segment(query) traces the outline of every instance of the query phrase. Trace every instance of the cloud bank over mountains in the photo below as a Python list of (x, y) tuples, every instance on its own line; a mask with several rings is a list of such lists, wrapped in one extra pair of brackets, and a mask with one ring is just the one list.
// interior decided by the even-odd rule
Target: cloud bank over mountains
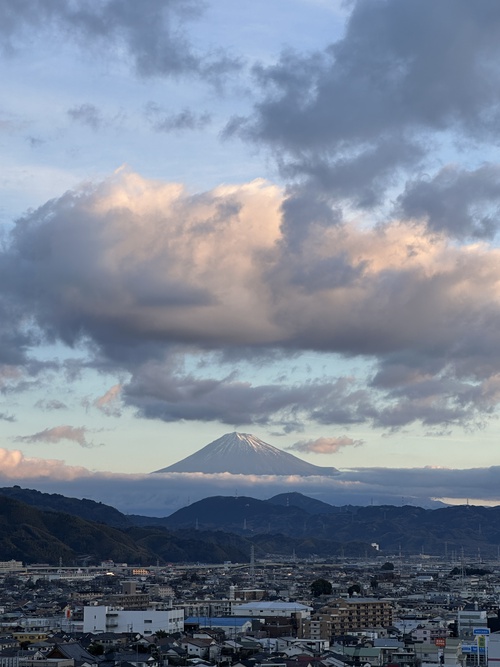
[(33, 488), (50, 493), (58, 493), (71, 497), (84, 497), (109, 504), (126, 513), (154, 516), (165, 516), (192, 502), (215, 495), (243, 495), (264, 499), (280, 493), (296, 491), (335, 505), (414, 504), (426, 507), (433, 506), (435, 500), (465, 504), (466, 500), (477, 503), (500, 502), (499, 491), (500, 467), (480, 468), (471, 470), (398, 468), (368, 468), (345, 470), (335, 477), (315, 476), (307, 477), (291, 476), (184, 473), (168, 473), (149, 475), (130, 475), (108, 472), (94, 472), (78, 467), (65, 465), (62, 461), (27, 458), (19, 451), (0, 450), (2, 469), (0, 480), (2, 486), (20, 485), (24, 488)]

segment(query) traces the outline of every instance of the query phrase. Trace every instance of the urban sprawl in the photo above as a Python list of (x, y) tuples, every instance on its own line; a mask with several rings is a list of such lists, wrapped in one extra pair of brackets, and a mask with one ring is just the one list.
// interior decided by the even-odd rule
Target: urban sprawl
[(474, 667), (496, 667), (500, 661), (500, 560), (469, 563), (462, 558), (436, 558), (424, 555), (408, 557), (322, 560), (269, 557), (256, 561), (253, 552), (249, 564), (225, 563), (221, 565), (193, 564), (141, 567), (107, 561), (96, 567), (52, 567), (41, 564), (26, 566), (17, 560), (0, 562), (0, 667), (150, 667), (212, 665), (239, 667), (393, 667)]

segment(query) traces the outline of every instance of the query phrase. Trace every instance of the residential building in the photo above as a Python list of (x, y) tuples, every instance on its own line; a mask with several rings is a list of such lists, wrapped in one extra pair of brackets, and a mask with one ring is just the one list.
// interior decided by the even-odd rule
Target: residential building
[(184, 612), (180, 609), (175, 609), (159, 611), (153, 610), (125, 610), (121, 608), (102, 605), (98, 606), (89, 606), (84, 608), (83, 632), (103, 632), (136, 632), (145, 636), (149, 636), (160, 630), (170, 633), (178, 632), (184, 630)]

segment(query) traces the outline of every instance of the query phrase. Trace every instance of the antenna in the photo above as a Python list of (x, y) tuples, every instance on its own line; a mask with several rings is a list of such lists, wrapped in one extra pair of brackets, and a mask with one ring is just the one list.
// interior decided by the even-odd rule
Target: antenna
[(251, 546), (250, 561), (250, 576), (252, 585), (254, 585), (255, 579), (255, 549), (254, 545)]

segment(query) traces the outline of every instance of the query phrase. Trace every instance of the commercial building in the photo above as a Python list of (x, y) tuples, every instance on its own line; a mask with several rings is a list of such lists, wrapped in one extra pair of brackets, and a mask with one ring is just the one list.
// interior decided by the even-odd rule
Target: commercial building
[(308, 619), (304, 620), (302, 624), (301, 637), (315, 639), (329, 639), (333, 636), (339, 636), (371, 628), (388, 627), (392, 625), (393, 617), (392, 605), (386, 601), (373, 598), (351, 598), (334, 600)]
[(99, 606), (85, 606), (84, 611), (83, 631), (87, 633), (112, 632), (118, 633), (129, 632), (139, 633), (145, 636), (151, 635), (160, 630), (168, 633), (181, 632), (184, 628), (184, 612), (180, 609), (174, 609), (159, 611), (150, 609), (144, 610), (125, 610), (121, 608), (101, 605)]

